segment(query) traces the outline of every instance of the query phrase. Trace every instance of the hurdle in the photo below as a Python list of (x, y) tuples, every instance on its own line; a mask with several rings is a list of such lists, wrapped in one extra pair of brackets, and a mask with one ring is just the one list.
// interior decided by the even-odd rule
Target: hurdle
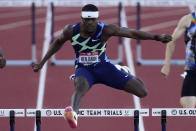
[[(151, 66), (159, 66), (164, 64), (164, 59), (146, 59), (142, 58), (142, 44), (140, 40), (137, 40), (136, 51), (136, 55), (137, 53), (136, 57), (137, 63), (138, 65)], [(137, 12), (136, 10), (137, 14), (137, 29), (140, 30), (141, 28), (141, 4), (145, 6), (151, 6), (151, 4), (155, 6), (155, 5), (160, 6), (166, 6), (164, 5), (173, 6), (182, 6), (179, 4), (185, 5), (185, 3), (183, 1), (178, 3), (177, 2), (175, 3), (174, 1), (174, 3), (170, 1), (166, 2), (164, 2), (164, 4), (160, 2), (156, 1), (153, 3), (149, 3), (145, 1), (139, 1), (141, 2), (137, 2), (136, 6)], [(183, 59), (172, 59), (170, 63), (172, 64), (170, 65), (174, 65), (183, 66), (185, 64), (185, 60)]]
[(196, 109), (194, 108), (152, 108), (152, 116), (158, 116), (160, 117), (161, 115), (161, 121), (162, 131), (166, 131), (166, 127), (167, 117), (175, 117), (190, 116), (196, 116)]
[(11, 119), (9, 120), (10, 126), (10, 131), (14, 131), (15, 121), (15, 117), (25, 117), (25, 113), (24, 109), (0, 109), (0, 118), (4, 117), (8, 117)]
[(8, 59), (6, 63), (7, 66), (28, 66), (34, 63), (36, 63), (37, 59), (36, 61), (36, 44), (35, 25), (36, 25), (35, 22), (35, 5), (34, 1), (31, 5), (31, 14), (32, 12), (31, 16), (31, 20), (32, 26), (31, 25), (32, 29), (32, 33), (30, 34), (32, 34), (31, 38), (32, 36), (32, 40), (31, 44), (32, 42), (31, 53), (31, 59), (29, 60), (10, 60)]
[[(140, 116), (149, 116), (149, 109), (109, 109), (105, 108), (107, 109), (80, 109), (78, 113), (78, 116), (81, 117), (116, 117), (134, 117), (134, 131), (138, 131), (139, 119)], [(63, 117), (65, 109), (26, 109), (26, 117), (36, 117), (36, 127), (37, 131), (40, 131), (41, 129), (41, 118), (44, 117)]]
[(41, 131), (41, 111), (37, 110), (35, 114), (36, 114), (36, 125), (37, 131)]
[[(114, 59), (110, 59), (111, 63), (116, 64), (122, 64), (123, 58), (123, 52), (122, 37), (119, 37), (118, 40), (118, 55), (117, 57), (119, 58)], [(51, 58), (51, 63), (52, 65), (61, 66), (67, 66), (74, 65), (74, 61), (76, 60), (60, 60), (56, 59), (55, 55), (54, 54)], [(51, 20), (52, 22), (51, 37), (52, 38), (51, 43), (53, 42), (55, 36), (54, 35), (54, 24), (55, 26), (54, 17), (55, 17), (54, 14), (54, 5), (55, 4), (51, 3), (51, 10), (52, 14), (51, 12), (52, 15)], [(118, 7), (118, 25), (121, 26), (122, 26), (121, 22), (122, 12), (122, 4), (123, 3), (119, 2)]]

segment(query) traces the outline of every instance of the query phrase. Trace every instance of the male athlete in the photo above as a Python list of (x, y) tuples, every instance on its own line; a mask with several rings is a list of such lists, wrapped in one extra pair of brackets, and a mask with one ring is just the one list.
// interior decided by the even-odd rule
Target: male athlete
[(173, 32), (172, 37), (173, 35), (173, 39), (167, 44), (165, 56), (165, 61), (164, 65), (161, 70), (161, 72), (166, 78), (169, 74), (170, 72), (170, 61), (173, 55), (174, 50), (178, 40), (183, 36), (185, 36), (186, 53), (185, 66), (185, 71), (187, 74), (184, 79), (181, 94), (180, 103), (182, 107), (187, 108), (195, 108), (196, 104), (196, 8), (195, 11), (189, 14), (183, 16), (179, 21), (177, 26)]
[(105, 24), (98, 21), (99, 13), (98, 9), (95, 5), (87, 4), (82, 8), (81, 17), (82, 21), (75, 24), (70, 24), (65, 27), (62, 34), (54, 42), (50, 47), (47, 53), (40, 63), (33, 65), (33, 69), (35, 72), (39, 71), (47, 60), (55, 53), (59, 50), (66, 41), (71, 41), (75, 52), (76, 57), (75, 62), (75, 78), (74, 80), (75, 90), (72, 96), (70, 106), (66, 107), (64, 116), (67, 120), (71, 128), (77, 128), (77, 113), (81, 104), (82, 98), (95, 83), (101, 83), (113, 88), (117, 89), (122, 90), (135, 95), (139, 97), (145, 97), (147, 94), (147, 90), (144, 85), (142, 81), (138, 78), (117, 69), (110, 61), (106, 54), (106, 48), (107, 42), (111, 36), (118, 36), (131, 38), (143, 40), (155, 40), (160, 41), (164, 43), (171, 41), (172, 37), (166, 34), (154, 35), (150, 33), (123, 27), (119, 27), (115, 25), (111, 24)]
[(0, 47), (0, 68), (4, 68), (6, 65), (6, 58), (4, 57), (2, 49)]

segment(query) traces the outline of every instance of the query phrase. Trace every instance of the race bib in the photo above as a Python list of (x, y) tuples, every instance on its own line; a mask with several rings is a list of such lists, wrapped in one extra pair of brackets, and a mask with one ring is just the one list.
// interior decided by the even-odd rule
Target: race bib
[(91, 64), (98, 62), (98, 52), (90, 52), (88, 53), (80, 53), (79, 58), (79, 63), (86, 64), (90, 65)]

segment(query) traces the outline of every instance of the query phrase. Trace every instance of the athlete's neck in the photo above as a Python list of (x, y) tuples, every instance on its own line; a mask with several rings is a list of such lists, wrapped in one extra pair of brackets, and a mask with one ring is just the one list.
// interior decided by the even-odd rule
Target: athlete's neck
[(80, 29), (80, 35), (85, 38), (92, 37), (96, 32), (96, 28), (94, 31), (90, 32), (87, 31), (84, 27), (82, 23), (81, 22)]

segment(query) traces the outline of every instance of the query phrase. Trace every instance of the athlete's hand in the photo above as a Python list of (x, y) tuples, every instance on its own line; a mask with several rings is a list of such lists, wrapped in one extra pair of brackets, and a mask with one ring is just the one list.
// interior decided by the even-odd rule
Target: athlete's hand
[(166, 78), (167, 78), (170, 72), (170, 64), (164, 64), (161, 70), (161, 74)]
[(6, 58), (4, 56), (0, 56), (0, 68), (4, 68), (6, 65)]
[(32, 64), (32, 68), (34, 72), (38, 72), (42, 67), (42, 65), (40, 64)]
[(159, 36), (158, 34), (156, 40), (161, 41), (163, 43), (167, 43), (171, 41), (172, 40), (172, 36), (171, 36), (167, 34), (160, 34)]

